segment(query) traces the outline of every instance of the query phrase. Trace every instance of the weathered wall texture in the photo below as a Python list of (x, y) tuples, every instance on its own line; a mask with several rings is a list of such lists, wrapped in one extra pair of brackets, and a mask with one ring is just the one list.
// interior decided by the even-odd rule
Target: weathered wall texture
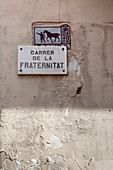
[[(113, 0), (25, 0), (5, 0), (0, 2), (0, 96), (1, 118), (1, 128), (0, 169), (2, 170), (84, 170), (113, 170), (113, 22)], [(18, 45), (32, 45), (32, 24), (35, 22), (67, 22), (71, 24), (72, 38), (72, 49), (68, 53), (68, 76), (18, 76), (17, 71), (17, 61), (18, 57), (17, 50)]]

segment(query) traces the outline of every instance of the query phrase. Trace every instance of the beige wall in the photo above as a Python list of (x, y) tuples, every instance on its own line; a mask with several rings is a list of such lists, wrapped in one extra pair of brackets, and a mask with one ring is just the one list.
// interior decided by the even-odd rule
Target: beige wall
[[(113, 0), (107, 0), (51, 0), (5, 0), (0, 3), (0, 71), (1, 75), (0, 80), (0, 88), (1, 122), (1, 149), (0, 153), (1, 157), (1, 169), (6, 170), (28, 170), (32, 169), (51, 170), (113, 170), (113, 132), (113, 83), (113, 37), (113, 27), (112, 23), (113, 13)], [(32, 45), (32, 24), (35, 22), (57, 23), (61, 22), (63, 23), (67, 22), (71, 24), (72, 44), (72, 48), (68, 52), (68, 76), (18, 76), (17, 71), (17, 65), (18, 55), (17, 53), (18, 45)]]

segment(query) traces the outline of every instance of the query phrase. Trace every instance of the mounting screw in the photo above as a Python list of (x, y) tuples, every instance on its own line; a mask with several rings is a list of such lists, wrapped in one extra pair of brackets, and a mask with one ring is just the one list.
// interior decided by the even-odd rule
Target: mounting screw
[(22, 50), (22, 48), (19, 49)]
[(64, 51), (64, 48), (61, 49)]
[(64, 72), (65, 72), (65, 70), (61, 70)]

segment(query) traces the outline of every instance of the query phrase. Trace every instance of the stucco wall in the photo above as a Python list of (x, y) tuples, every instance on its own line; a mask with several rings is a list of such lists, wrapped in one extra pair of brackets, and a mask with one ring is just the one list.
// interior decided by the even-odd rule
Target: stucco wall
[[(111, 0), (65, 0), (10, 0), (12, 1), (5, 0), (0, 3), (0, 74), (0, 95), (1, 117), (1, 148), (0, 155), (1, 163), (0, 168), (3, 170), (28, 170), (32, 169), (51, 170), (111, 170), (113, 169), (113, 116), (113, 61), (112, 57), (113, 49), (113, 27), (112, 23), (113, 13), (113, 1)], [(47, 23), (70, 23), (71, 27), (72, 48), (68, 52), (68, 76), (18, 76), (17, 71), (18, 49), (18, 45), (32, 45), (32, 25), (34, 22)]]

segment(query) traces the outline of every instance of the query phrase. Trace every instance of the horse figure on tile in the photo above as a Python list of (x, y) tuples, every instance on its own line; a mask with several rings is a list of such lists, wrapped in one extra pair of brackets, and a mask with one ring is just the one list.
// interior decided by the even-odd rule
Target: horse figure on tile
[(59, 43), (60, 41), (60, 37), (59, 39), (60, 34), (58, 33), (52, 33), (46, 30), (45, 29), (43, 33), (45, 34), (46, 32), (47, 36), (47, 38), (46, 38), (48, 42), (49, 40), (48, 39), (52, 40), (50, 41), (53, 42), (52, 38), (54, 38), (54, 42), (56, 42), (57, 38)]

